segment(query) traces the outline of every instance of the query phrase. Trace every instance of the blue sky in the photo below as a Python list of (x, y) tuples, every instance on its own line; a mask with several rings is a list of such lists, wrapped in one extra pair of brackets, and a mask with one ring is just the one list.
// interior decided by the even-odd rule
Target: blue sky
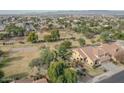
[(7, 9), (14, 10), (18, 9), (21, 10), (25, 10), (23, 9), (30, 10), (38, 10), (36, 9), (42, 10), (46, 10), (44, 9), (49, 10), (98, 10), (96, 9), (103, 10), (124, 10), (124, 0), (0, 0), (0, 9), (2, 9), (9, 10)]

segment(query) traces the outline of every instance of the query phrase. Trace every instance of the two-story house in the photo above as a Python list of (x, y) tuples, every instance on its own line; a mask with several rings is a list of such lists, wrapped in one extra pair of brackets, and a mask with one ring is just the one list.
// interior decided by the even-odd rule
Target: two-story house
[(117, 54), (118, 50), (122, 49), (120, 46), (115, 43), (105, 43), (107, 44), (102, 44), (99, 46), (88, 46), (80, 48), (77, 48), (73, 49), (72, 60), (75, 61), (81, 61), (81, 62), (90, 66), (96, 66), (101, 65), (101, 63), (105, 62), (109, 62), (111, 59), (115, 61), (116, 61), (115, 57), (114, 56), (116, 52)]

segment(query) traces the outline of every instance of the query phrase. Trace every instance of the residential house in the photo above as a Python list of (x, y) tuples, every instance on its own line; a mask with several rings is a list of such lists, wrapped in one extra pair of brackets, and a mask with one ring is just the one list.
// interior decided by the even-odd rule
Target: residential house
[(72, 60), (75, 61), (81, 61), (81, 62), (90, 66), (98, 66), (102, 64), (104, 62), (109, 62), (111, 60), (117, 61), (116, 60), (114, 56), (118, 51), (118, 50), (122, 49), (120, 46), (115, 43), (105, 43), (107, 44), (102, 44), (99, 46), (88, 46), (80, 48), (73, 49)]

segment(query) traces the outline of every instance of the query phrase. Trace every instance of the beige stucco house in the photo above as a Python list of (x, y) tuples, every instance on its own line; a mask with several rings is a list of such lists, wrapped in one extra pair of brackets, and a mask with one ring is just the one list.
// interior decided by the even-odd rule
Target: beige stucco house
[(88, 46), (80, 48), (77, 48), (73, 49), (72, 60), (75, 61), (79, 61), (90, 66), (96, 66), (101, 65), (101, 63), (105, 62), (109, 62), (111, 60), (117, 61), (116, 60), (114, 56), (118, 51), (118, 50), (122, 49), (120, 46), (115, 43), (105, 43), (107, 44), (102, 44), (99, 46)]

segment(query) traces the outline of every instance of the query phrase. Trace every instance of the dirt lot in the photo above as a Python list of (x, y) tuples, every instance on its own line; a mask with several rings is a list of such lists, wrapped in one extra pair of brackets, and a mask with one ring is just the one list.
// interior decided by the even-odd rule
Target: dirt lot
[(6, 47), (2, 47), (2, 50), (6, 51), (7, 53), (8, 51), (8, 55), (9, 61), (6, 66), (1, 69), (5, 72), (5, 75), (6, 77), (9, 76), (16, 74), (25, 73), (29, 73), (31, 69), (28, 67), (30, 66), (28, 66), (32, 59), (36, 58), (38, 57), (40, 52), (38, 48), (34, 46), (22, 47), (18, 47), (14, 48), (5, 46)]

